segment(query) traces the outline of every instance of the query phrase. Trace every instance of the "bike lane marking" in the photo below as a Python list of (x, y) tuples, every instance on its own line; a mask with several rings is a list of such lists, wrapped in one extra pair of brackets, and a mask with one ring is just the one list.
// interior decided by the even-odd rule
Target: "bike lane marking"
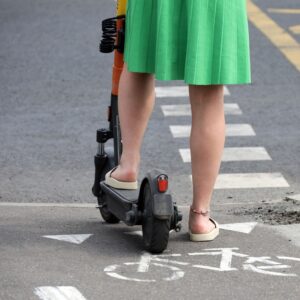
[(215, 271), (236, 271), (239, 269), (235, 268), (231, 268), (231, 264), (233, 256), (242, 257), (249, 257), (247, 256), (249, 255), (237, 253), (232, 251), (240, 249), (236, 247), (233, 248), (215, 248), (205, 249), (203, 250), (210, 251), (212, 252), (202, 252), (188, 253), (188, 255), (195, 256), (204, 256), (211, 255), (215, 256), (217, 255), (221, 255), (221, 259), (220, 266), (219, 268), (205, 265), (193, 265), (193, 267), (207, 269)]
[(300, 263), (300, 258), (289, 257), (283, 256), (277, 256), (277, 258), (286, 260), (299, 261)]
[(79, 290), (74, 287), (70, 286), (41, 286), (43, 287), (39, 287), (35, 288), (34, 293), (37, 296), (42, 300), (86, 300), (86, 298), (81, 294)]
[(258, 28), (281, 52), (292, 65), (300, 72), (300, 45), (285, 29), (280, 26), (256, 5), (250, 0), (248, 0), (248, 17), (252, 24)]
[[(169, 281), (181, 279), (185, 276), (185, 271), (176, 266), (189, 267), (200, 269), (204, 269), (216, 272), (248, 271), (260, 274), (272, 276), (293, 277), (298, 277), (297, 273), (285, 273), (277, 272), (274, 270), (290, 269), (292, 266), (284, 264), (281, 262), (273, 260), (270, 256), (251, 256), (248, 254), (238, 252), (239, 248), (237, 247), (232, 247), (230, 248), (211, 248), (205, 249), (201, 252), (194, 252), (185, 254), (189, 257), (200, 257), (200, 261), (207, 256), (215, 256), (219, 261), (219, 267), (215, 266), (200, 264), (193, 264), (190, 262), (178, 261), (171, 259), (161, 258), (161, 255), (153, 255), (143, 252), (139, 261), (137, 262), (126, 262), (121, 265), (111, 265), (106, 267), (104, 271), (108, 276), (123, 280), (139, 282), (155, 282), (159, 279), (150, 278), (152, 279), (138, 278), (138, 273), (151, 273), (152, 266), (166, 268), (172, 272), (170, 276), (162, 278), (162, 280)], [(240, 268), (232, 267), (233, 257), (243, 258), (245, 259)], [(300, 258), (281, 256), (277, 256), (278, 259), (300, 262)], [(177, 253), (175, 254), (165, 254), (164, 257), (178, 257), (183, 258), (182, 254)], [(137, 266), (137, 271), (126, 270), (127, 266)], [(121, 270), (121, 275), (117, 272)], [(159, 276), (163, 276), (160, 273)]]
[(149, 270), (149, 266), (151, 258), (151, 257), (150, 253), (145, 252), (141, 257), (138, 268), (137, 272), (147, 272)]

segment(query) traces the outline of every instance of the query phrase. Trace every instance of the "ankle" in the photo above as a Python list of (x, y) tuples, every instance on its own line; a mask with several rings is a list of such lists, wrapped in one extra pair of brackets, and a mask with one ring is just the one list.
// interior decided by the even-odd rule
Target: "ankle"
[(199, 207), (201, 208), (197, 207), (195, 208), (192, 204), (190, 207), (190, 211), (192, 214), (196, 214), (197, 215), (206, 217), (209, 216), (210, 212), (210, 209), (205, 207), (206, 208)]
[(138, 154), (127, 154), (123, 153), (120, 160), (120, 163), (119, 163), (123, 168), (128, 169), (138, 169), (138, 168), (140, 164), (140, 155)]
[(190, 227), (195, 227), (195, 226), (200, 228), (202, 227), (206, 227), (206, 226), (209, 222), (210, 214), (210, 210), (206, 209), (194, 209), (193, 206), (190, 206), (189, 223)]

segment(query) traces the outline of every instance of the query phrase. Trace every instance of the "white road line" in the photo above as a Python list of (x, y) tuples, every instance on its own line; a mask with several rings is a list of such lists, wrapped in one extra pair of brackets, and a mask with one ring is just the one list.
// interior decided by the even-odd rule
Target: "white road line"
[[(155, 90), (156, 98), (175, 97), (189, 97), (188, 85), (183, 85), (185, 86), (159, 86), (155, 87)], [(224, 87), (224, 95), (229, 97), (230, 93), (227, 87), (225, 85)]]
[[(191, 108), (190, 104), (180, 104), (176, 105), (161, 105), (162, 113), (163, 111), (164, 116), (168, 117), (169, 116), (191, 116)], [(234, 103), (225, 103), (224, 106), (224, 111), (226, 115), (241, 115), (242, 111), (240, 109), (238, 104)]]
[(69, 286), (41, 286), (43, 287), (39, 287), (35, 288), (34, 293), (36, 295), (41, 299), (44, 300), (86, 300), (86, 299), (75, 287)]
[(251, 233), (253, 229), (254, 229), (257, 224), (257, 222), (245, 222), (241, 223), (237, 223), (223, 224), (219, 224), (220, 228), (224, 230), (227, 230), (239, 232), (247, 234)]
[(143, 234), (141, 230), (137, 230), (139, 231), (129, 231), (124, 233), (130, 235), (143, 236)]
[[(226, 162), (235, 161), (253, 161), (272, 160), (271, 158), (264, 147), (225, 147), (223, 153), (222, 157), (222, 161)], [(191, 162), (191, 158), (190, 149), (179, 149), (180, 154), (184, 163), (189, 163)]]
[(26, 202), (0, 202), (0, 208), (1, 206), (14, 207), (52, 207), (71, 208), (96, 208), (96, 204), (82, 203), (40, 203), (34, 202), (30, 203)]
[[(226, 136), (254, 136), (256, 135), (254, 130), (251, 125), (247, 124), (226, 124)], [(169, 126), (171, 132), (174, 138), (182, 138), (189, 137), (191, 129), (191, 125), (173, 125)]]
[(300, 194), (295, 194), (297, 195), (288, 195), (286, 196), (289, 200), (298, 201), (300, 205)]
[[(142, 238), (143, 234), (142, 230), (137, 230), (139, 231), (131, 231), (123, 232), (128, 235), (141, 236)], [(174, 232), (174, 230), (170, 230), (169, 234), (170, 232), (170, 234)]]
[(148, 272), (150, 264), (151, 259), (151, 255), (149, 253), (145, 252), (144, 252), (140, 259), (140, 261), (138, 265), (138, 269), (137, 272)]
[(264, 269), (286, 269), (292, 267), (290, 266), (285, 265), (275, 266), (257, 266), (257, 267), (253, 265), (244, 263), (243, 265), (243, 269), (245, 270), (249, 270), (255, 272), (269, 275), (278, 276), (293, 277), (297, 277), (297, 274), (291, 273), (287, 273), (287, 274), (279, 272), (264, 271)]
[[(0, 202), (0, 207), (25, 207), (23, 208), (32, 207), (52, 207), (53, 203), (38, 203), (34, 202), (30, 203), (16, 202), (2, 202), (1, 204)], [(225, 203), (219, 203), (215, 206), (234, 205), (245, 205), (250, 204), (248, 205), (253, 205), (253, 202), (227, 202)], [(57, 208), (67, 208), (74, 207), (69, 205), (71, 203), (59, 203), (62, 205), (58, 205)], [(278, 200), (271, 201), (265, 202), (268, 203), (277, 203), (282, 202), (282, 198)], [(179, 208), (185, 209), (189, 209), (189, 205), (178, 205)], [(95, 205), (91, 205), (93, 206), (88, 206), (87, 208), (95, 208)], [(142, 235), (137, 233), (133, 233), (133, 235)], [(76, 204), (75, 204), (74, 208), (77, 208)], [(132, 233), (128, 233), (124, 232), (127, 234), (131, 234)], [(86, 208), (84, 205), (83, 208)], [(56, 207), (56, 205), (53, 206)], [(29, 204), (31, 205), (26, 205)]]
[[(270, 188), (289, 187), (288, 183), (282, 175), (281, 173), (234, 173), (232, 174), (219, 174), (215, 184), (214, 189), (231, 189), (252, 188)], [(192, 179), (192, 175), (190, 175), (191, 181)]]
[(277, 258), (287, 260), (299, 261), (300, 263), (300, 258), (291, 257), (281, 256), (277, 256)]
[(94, 234), (74, 234), (72, 235), (45, 235), (42, 237), (46, 238), (53, 239), (61, 241), (63, 241), (76, 244), (80, 244), (84, 242), (86, 240), (91, 236)]

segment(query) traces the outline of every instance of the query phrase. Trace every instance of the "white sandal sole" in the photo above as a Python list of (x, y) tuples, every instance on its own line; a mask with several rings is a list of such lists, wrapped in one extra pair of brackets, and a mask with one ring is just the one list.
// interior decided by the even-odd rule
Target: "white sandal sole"
[(215, 228), (211, 231), (209, 233), (201, 234), (195, 234), (190, 231), (190, 228), (189, 231), (190, 240), (194, 242), (210, 241), (215, 239), (219, 234), (219, 225), (214, 219), (210, 218), (211, 221), (215, 224)]
[(111, 177), (111, 173), (115, 170), (116, 167), (106, 173), (105, 178), (105, 184), (106, 184), (114, 188), (119, 189), (123, 189), (134, 190), (138, 188), (138, 183), (137, 181), (131, 182), (127, 182), (119, 181)]

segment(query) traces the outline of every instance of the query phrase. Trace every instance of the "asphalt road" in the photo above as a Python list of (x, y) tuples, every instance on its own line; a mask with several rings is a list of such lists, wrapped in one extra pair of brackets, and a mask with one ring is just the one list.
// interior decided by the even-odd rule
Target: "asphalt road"
[[(160, 258), (143, 254), (140, 227), (130, 228), (121, 223), (115, 226), (104, 224), (95, 207), (96, 201), (91, 192), (94, 173), (93, 158), (96, 151), (95, 133), (97, 128), (106, 127), (106, 108), (110, 100), (112, 55), (98, 53), (101, 20), (114, 16), (115, 5), (113, 0), (51, 0), (0, 0), (0, 208), (0, 299), (103, 299), (109, 297), (113, 299), (166, 299), (170, 297), (174, 299), (201, 297), (207, 299), (299, 299), (300, 257), (299, 197), (300, 191), (300, 117), (300, 70), (296, 67), (300, 46), (300, 36), (296, 29), (299, 22), (299, 4), (296, 0), (280, 1), (252, 1), (263, 12), (293, 38), (298, 47), (294, 47), (295, 57), (289, 60), (283, 53), (285, 47), (280, 48), (254, 24), (254, 20), (249, 21), (251, 41), (252, 84), (245, 86), (227, 86), (230, 94), (225, 97), (225, 104), (237, 104), (240, 114), (226, 114), (226, 123), (230, 126), (247, 124), (254, 134), (242, 135), (227, 135), (225, 148), (258, 147), (268, 159), (246, 159), (223, 161), (219, 174), (229, 176), (229, 183), (235, 182), (231, 174), (239, 174), (238, 184), (247, 182), (248, 187), (228, 188), (220, 175), (220, 188), (215, 189), (212, 204), (213, 215), (223, 226), (220, 236), (214, 242), (198, 245), (187, 240), (187, 210), (192, 194), (190, 163), (184, 161), (178, 149), (188, 149), (188, 137), (176, 138), (169, 127), (190, 125), (190, 115), (166, 116), (162, 105), (180, 105), (189, 104), (186, 95), (174, 97), (170, 94), (173, 86), (184, 86), (182, 81), (165, 82), (157, 81), (156, 85), (168, 93), (166, 97), (157, 96), (156, 105), (144, 139), (140, 177), (149, 169), (158, 167), (170, 174), (170, 186), (173, 198), (184, 213), (183, 228), (180, 233), (171, 233), (168, 248)], [(251, 181), (250, 174), (263, 174), (259, 183)], [(59, 239), (42, 237), (46, 235), (69, 235)], [(290, 12), (275, 9), (290, 9)]]

